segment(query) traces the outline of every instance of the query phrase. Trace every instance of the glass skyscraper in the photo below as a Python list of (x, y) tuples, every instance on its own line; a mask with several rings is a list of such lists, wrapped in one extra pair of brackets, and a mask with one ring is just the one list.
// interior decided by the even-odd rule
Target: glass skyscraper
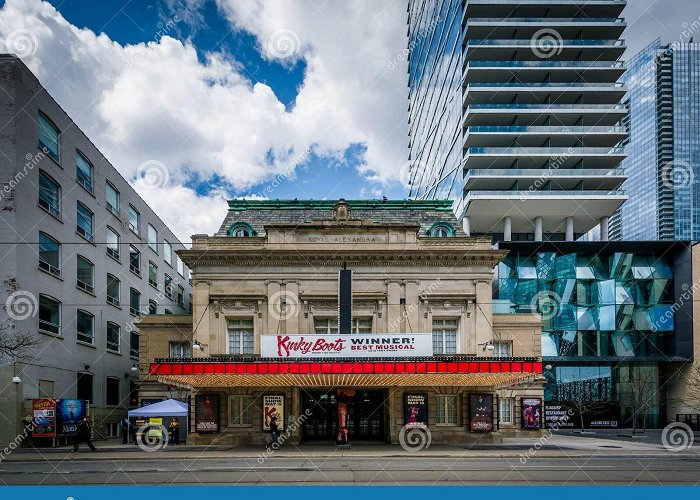
[(619, 188), (625, 179), (618, 167), (625, 151), (617, 145), (626, 138), (626, 129), (620, 125), (628, 112), (620, 103), (626, 91), (618, 81), (625, 69), (620, 59), (626, 47), (620, 38), (627, 25), (621, 16), (626, 0), (566, 1), (528, 0), (410, 0), (408, 12), (409, 36), (409, 133), (410, 197), (421, 199), (452, 199), (468, 234), (491, 234), (497, 240), (572, 240), (601, 223), (603, 238), (607, 235), (608, 218), (627, 198)]
[(626, 104), (629, 109), (629, 140), (626, 148), (628, 156), (621, 165), (627, 177), (623, 186), (630, 198), (611, 218), (611, 238), (622, 240), (700, 240), (700, 135), (697, 130), (700, 119), (700, 43), (675, 43), (663, 46), (658, 38), (632, 59), (623, 78), (628, 90)]

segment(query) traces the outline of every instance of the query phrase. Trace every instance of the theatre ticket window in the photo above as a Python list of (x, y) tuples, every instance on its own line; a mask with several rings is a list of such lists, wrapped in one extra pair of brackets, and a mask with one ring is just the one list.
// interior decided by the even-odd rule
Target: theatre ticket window
[(247, 319), (232, 319), (228, 321), (229, 345), (229, 354), (253, 354), (254, 344), (254, 336), (253, 319), (245, 318)]
[(436, 408), (436, 424), (441, 425), (458, 425), (457, 417), (458, 395), (437, 395)]
[(456, 319), (442, 319), (434, 318), (432, 327), (433, 343), (434, 354), (456, 354), (457, 350), (457, 334), (459, 321)]

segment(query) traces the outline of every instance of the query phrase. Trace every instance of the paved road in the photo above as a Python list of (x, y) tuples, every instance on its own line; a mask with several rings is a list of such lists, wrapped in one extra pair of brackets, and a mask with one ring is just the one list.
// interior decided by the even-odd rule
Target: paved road
[(523, 464), (519, 458), (437, 458), (433, 457), (357, 458), (283, 458), (271, 457), (260, 463), (254, 458), (207, 458), (191, 460), (162, 455), (151, 460), (128, 461), (122, 460), (104, 460), (49, 462), (0, 462), (0, 482), (9, 485), (43, 484), (51, 485), (156, 484), (255, 484), (272, 485), (295, 484), (313, 485), (317, 484), (466, 485), (486, 484), (589, 485), (597, 484), (614, 485), (642, 484), (655, 485), (695, 485), (699, 483), (700, 457), (696, 454), (665, 454), (651, 456), (633, 455), (596, 457), (560, 458), (530, 458)]

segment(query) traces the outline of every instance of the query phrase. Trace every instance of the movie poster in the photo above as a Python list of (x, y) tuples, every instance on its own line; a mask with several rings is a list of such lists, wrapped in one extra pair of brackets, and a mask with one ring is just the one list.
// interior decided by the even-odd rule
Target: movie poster
[(32, 437), (47, 438), (51, 438), (56, 437), (57, 433), (56, 422), (56, 401), (52, 399), (32, 399)]
[(196, 432), (205, 433), (214, 433), (219, 431), (219, 395), (195, 395), (195, 428)]
[(470, 431), (475, 432), (485, 432), (492, 431), (493, 427), (493, 396), (490, 394), (469, 394)]
[(539, 430), (542, 426), (543, 415), (542, 400), (541, 398), (523, 398), (521, 401), (521, 408), (522, 428), (526, 430)]
[(280, 431), (284, 430), (285, 420), (285, 399), (284, 395), (263, 395), (263, 426), (262, 428), (265, 432), (270, 430), (270, 420), (273, 416), (277, 417), (276, 421), (279, 432)]
[(427, 394), (405, 394), (404, 421), (406, 429), (423, 428), (428, 428), (428, 398)]
[(77, 434), (78, 430), (78, 422), (87, 416), (88, 401), (75, 399), (61, 399), (57, 401), (56, 412), (59, 432), (58, 433), (59, 436), (72, 436)]

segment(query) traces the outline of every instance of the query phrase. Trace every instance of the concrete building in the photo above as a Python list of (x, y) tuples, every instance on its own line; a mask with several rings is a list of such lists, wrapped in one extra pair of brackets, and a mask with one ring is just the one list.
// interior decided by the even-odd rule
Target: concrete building
[(437, 201), (230, 201), (228, 213), (217, 235), (194, 235), (192, 249), (178, 252), (193, 272), (193, 316), (145, 317), (141, 330), (143, 338), (141, 396), (153, 399), (168, 397), (176, 387), (191, 389), (190, 443), (259, 444), (267, 439), (265, 415), (276, 412), (288, 440), (333, 442), (345, 427), (351, 442), (374, 440), (397, 443), (411, 427), (430, 432), (433, 442), (451, 443), (498, 440), (501, 435), (516, 435), (531, 426), (535, 432), (542, 426), (542, 365), (540, 361), (540, 317), (532, 314), (494, 314), (492, 310), (492, 271), (506, 253), (492, 248), (490, 239), (465, 236), (451, 209), (451, 202)]
[(452, 199), (467, 234), (492, 236), (495, 241), (573, 241), (600, 223), (602, 239), (607, 239), (609, 216), (628, 198), (620, 188), (625, 178), (618, 165), (626, 156), (620, 144), (628, 133), (622, 124), (628, 112), (621, 103), (626, 89), (618, 81), (626, 67), (620, 60), (626, 45), (620, 38), (627, 24), (620, 16), (627, 2), (623, 0), (526, 0), (452, 0), (444, 2), (410, 0), (408, 12), (409, 36), (409, 170), (404, 174), (410, 183), (410, 197), (417, 199)]
[[(25, 358), (0, 368), (0, 441), (9, 442), (22, 430), (23, 419), (31, 414), (31, 398), (89, 399), (96, 437), (117, 435), (119, 422), (130, 405), (136, 404), (135, 383), (138, 379), (139, 323), (141, 316), (151, 313), (188, 313), (190, 289), (188, 271), (175, 252), (184, 247), (48, 93), (25, 65), (16, 57), (5, 55), (0, 56), (0, 119), (2, 130), (0, 141), (0, 236), (2, 327), (6, 330), (33, 334), (42, 343)], [(11, 382), (16, 375), (22, 383)]]
[(611, 217), (611, 239), (628, 241), (675, 240), (699, 241), (700, 236), (700, 137), (697, 132), (697, 124), (700, 120), (700, 102), (697, 97), (700, 84), (700, 43), (676, 43), (663, 46), (658, 38), (630, 60), (623, 81), (629, 91), (625, 103), (629, 110), (629, 138), (626, 146), (627, 156), (621, 165), (627, 178), (623, 187), (630, 199)]

